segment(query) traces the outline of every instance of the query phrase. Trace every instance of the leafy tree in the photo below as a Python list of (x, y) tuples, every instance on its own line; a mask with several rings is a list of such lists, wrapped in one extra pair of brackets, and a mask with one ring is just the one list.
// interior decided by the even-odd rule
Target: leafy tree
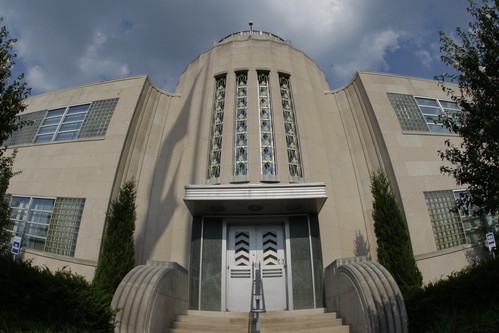
[[(440, 157), (451, 164), (441, 167), (442, 172), (453, 176), (458, 184), (468, 186), (471, 194), (470, 199), (472, 204), (479, 208), (478, 213), (495, 213), (499, 206), (499, 82), (498, 74), (499, 66), (499, 15), (498, 8), (499, 0), (483, 0), (483, 6), (478, 6), (473, 0), (469, 0), (468, 11), (474, 19), (468, 24), (469, 30), (456, 29), (456, 36), (450, 36), (440, 33), (442, 61), (453, 69), (454, 73), (445, 73), (436, 77), (442, 87), (460, 107), (462, 112), (455, 114), (445, 114), (442, 121), (455, 133), (462, 137), (462, 143), (457, 146), (451, 144), (449, 140), (445, 141), (446, 149), (439, 152)], [(457, 83), (459, 91), (444, 85), (446, 81)]]
[(113, 201), (106, 218), (106, 228), (100, 258), (93, 281), (94, 286), (112, 296), (121, 281), (125, 276), (135, 265), (134, 238), (135, 223), (136, 219), (135, 202), (136, 196), (135, 181), (131, 180), (124, 183), (121, 188), (118, 198)]
[(17, 55), (13, 52), (13, 48), (17, 40), (9, 37), (9, 33), (5, 26), (1, 26), (0, 29), (0, 243), (5, 242), (8, 236), (4, 229), (9, 221), (9, 206), (6, 199), (6, 193), (11, 177), (15, 174), (12, 170), (12, 166), (15, 153), (10, 156), (5, 156), (6, 150), (4, 143), (12, 132), (20, 128), (23, 124), (18, 121), (17, 115), (22, 112), (25, 108), (24, 100), (29, 96), (30, 90), (24, 80), (24, 74), (20, 74), (17, 78), (12, 79), (12, 71)]
[(372, 214), (374, 221), (374, 229), (377, 240), (377, 254), (379, 263), (385, 267), (392, 275), (399, 286), (403, 295), (407, 295), (413, 290), (422, 286), (422, 276), (416, 265), (410, 242), (409, 234), (405, 220), (401, 211), (398, 206), (389, 182), (385, 175), (381, 170), (371, 176), (371, 190), (373, 197), (373, 210)]

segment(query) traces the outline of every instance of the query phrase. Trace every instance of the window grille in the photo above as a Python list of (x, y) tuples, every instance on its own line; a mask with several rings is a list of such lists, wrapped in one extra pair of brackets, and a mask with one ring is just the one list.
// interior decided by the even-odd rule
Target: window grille
[(290, 85), (290, 77), (286, 75), (279, 75), (280, 86), (280, 90), (284, 121), (287, 150), (289, 170), (290, 176), (295, 177), (303, 177), (302, 170), (301, 158), (297, 128), (296, 118), (292, 101), (292, 93)]
[(238, 72), (236, 75), (236, 90), (235, 121), (235, 148), (234, 159), (235, 157), (234, 166), (234, 176), (244, 176), (248, 175), (248, 110), (247, 105), (248, 99), (247, 72)]
[(269, 72), (257, 72), (258, 86), (258, 104), (259, 110), (260, 132), (261, 169), (262, 176), (271, 176), (276, 175), (276, 171), (274, 147), (272, 110), (269, 83)]
[(223, 123), (224, 117), (224, 111), (226, 87), (226, 78), (225, 75), (215, 79), (215, 89), (214, 104), (212, 114), (212, 122), (210, 137), (210, 147), (208, 171), (208, 179), (215, 179), (220, 177), (220, 170), (222, 146)]

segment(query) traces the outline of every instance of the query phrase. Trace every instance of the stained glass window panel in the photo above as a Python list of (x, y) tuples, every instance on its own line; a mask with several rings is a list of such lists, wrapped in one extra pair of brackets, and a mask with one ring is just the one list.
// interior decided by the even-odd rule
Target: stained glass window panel
[(248, 98), (247, 93), (248, 89), (247, 84), (247, 72), (238, 72), (236, 75), (236, 94), (235, 117), (234, 156), (234, 176), (246, 176), (248, 173), (248, 148), (247, 135), (248, 125), (247, 127), (248, 119), (248, 111), (247, 106)]
[(224, 115), (225, 98), (226, 88), (226, 75), (215, 78), (215, 87), (214, 102), (212, 114), (210, 141), (210, 148), (208, 168), (208, 179), (216, 179), (220, 177), (221, 152), (222, 146), (223, 123)]
[(276, 175), (276, 170), (274, 148), (272, 115), (270, 95), (269, 74), (268, 72), (257, 72), (258, 84), (258, 95), (259, 107), (260, 129), (260, 149), (261, 151), (262, 175), (267, 176), (271, 176)]
[(279, 75), (280, 86), (281, 102), (282, 105), (286, 140), (288, 156), (288, 163), (290, 176), (295, 177), (303, 177), (298, 135), (297, 134), (297, 126), (295, 114), (292, 101), (292, 93), (290, 85), (290, 77), (286, 75)]

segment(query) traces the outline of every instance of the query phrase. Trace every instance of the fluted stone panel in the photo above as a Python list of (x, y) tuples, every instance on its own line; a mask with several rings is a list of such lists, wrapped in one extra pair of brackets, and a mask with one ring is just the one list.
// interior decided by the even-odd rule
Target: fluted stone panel
[(131, 270), (122, 281), (116, 291), (111, 304), (113, 308), (118, 310), (116, 317), (117, 324), (115, 329), (116, 333), (155, 333), (164, 332), (174, 320), (176, 315), (186, 313), (188, 302), (188, 278), (187, 271), (177, 263), (167, 262), (149, 262), (148, 265), (140, 265)]
[(379, 263), (368, 261), (364, 258), (339, 259), (325, 269), (325, 294), (326, 306), (329, 312), (337, 312), (351, 328), (351, 332), (362, 333), (408, 332), (408, 320), (404, 301), (396, 282), (388, 271)]

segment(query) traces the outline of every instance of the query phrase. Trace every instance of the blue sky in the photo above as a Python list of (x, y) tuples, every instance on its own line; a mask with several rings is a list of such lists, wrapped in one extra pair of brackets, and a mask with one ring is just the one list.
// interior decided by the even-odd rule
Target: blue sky
[(315, 60), (323, 71), (332, 89), (338, 88), (350, 81), (357, 70), (377, 71), (430, 78), (447, 70), (439, 58), (439, 30), (451, 35), (457, 26), (466, 27), (470, 17), (466, 11), (467, 0), (240, 0), (88, 0), (84, 1), (30, 0), (0, 0), (0, 14), (12, 37), (17, 38), (16, 51), (18, 55), (15, 71), (25, 73), (33, 95), (66, 87), (139, 74), (148, 74), (157, 86), (173, 93), (180, 75), (190, 62), (212, 46), (214, 42), (233, 32), (248, 29), (248, 21), (254, 21), (254, 29), (272, 32), (287, 40)]

